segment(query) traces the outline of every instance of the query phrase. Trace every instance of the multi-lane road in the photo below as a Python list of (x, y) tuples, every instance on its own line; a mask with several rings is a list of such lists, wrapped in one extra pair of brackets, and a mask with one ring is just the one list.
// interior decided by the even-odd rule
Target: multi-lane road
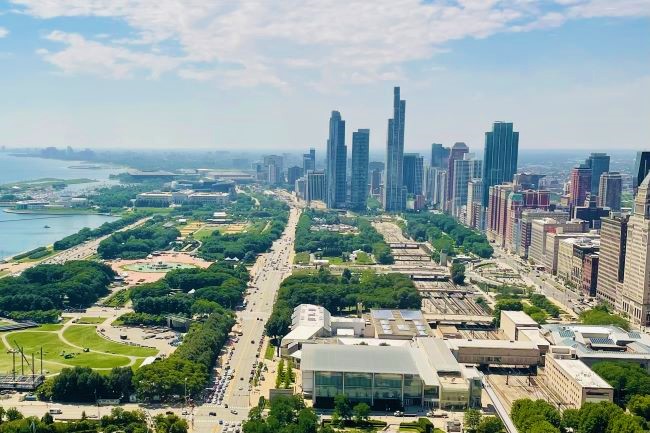
[(219, 419), (225, 422), (243, 422), (247, 417), (250, 407), (257, 405), (258, 395), (253, 387), (249, 390), (250, 373), (258, 361), (264, 357), (260, 351), (260, 342), (263, 338), (265, 324), (271, 314), (276, 294), (282, 280), (291, 274), (295, 229), (299, 215), (299, 210), (292, 206), (286, 229), (282, 236), (274, 243), (270, 252), (260, 255), (251, 271), (252, 286), (246, 298), (246, 309), (237, 313), (239, 325), (238, 329), (242, 334), (231, 348), (233, 354), (228, 362), (232, 372), (234, 368), (233, 378), (226, 390), (221, 404), (207, 403), (196, 407), (192, 413), (187, 415), (194, 432), (222, 432), (222, 426), (218, 424)]

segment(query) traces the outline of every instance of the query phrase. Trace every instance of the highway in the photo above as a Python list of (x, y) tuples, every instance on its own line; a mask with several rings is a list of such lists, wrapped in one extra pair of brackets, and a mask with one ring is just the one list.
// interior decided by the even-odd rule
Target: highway
[[(237, 317), (240, 324), (238, 329), (243, 333), (232, 347), (232, 355), (229, 364), (234, 373), (221, 404), (207, 403), (195, 408), (193, 413), (188, 415), (190, 425), (194, 432), (220, 432), (222, 427), (218, 424), (218, 420), (242, 422), (246, 419), (250, 408), (256, 405), (259, 397), (254, 388), (249, 391), (249, 383), (250, 373), (258, 360), (257, 355), (263, 338), (265, 324), (271, 314), (276, 294), (282, 280), (291, 274), (295, 229), (299, 215), (299, 210), (292, 206), (286, 229), (282, 236), (274, 243), (270, 252), (260, 255), (251, 271), (252, 286), (246, 298), (246, 309), (237, 313)], [(260, 360), (264, 353), (259, 353)]]

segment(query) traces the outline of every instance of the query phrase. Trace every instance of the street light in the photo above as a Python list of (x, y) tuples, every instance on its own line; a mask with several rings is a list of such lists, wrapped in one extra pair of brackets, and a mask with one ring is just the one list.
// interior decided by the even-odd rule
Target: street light
[(187, 405), (187, 382), (188, 378), (186, 376), (184, 379), (184, 398), (182, 412), (186, 411), (185, 410), (185, 406)]

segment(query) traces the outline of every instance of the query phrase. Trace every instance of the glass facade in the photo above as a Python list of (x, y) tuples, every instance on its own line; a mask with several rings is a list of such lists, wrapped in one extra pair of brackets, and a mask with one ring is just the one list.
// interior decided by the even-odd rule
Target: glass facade
[(372, 373), (345, 373), (344, 377), (345, 393), (352, 401), (362, 401), (370, 404), (372, 397)]
[(402, 376), (398, 374), (375, 374), (375, 380), (374, 399), (401, 399), (402, 395)]
[(333, 372), (315, 372), (315, 382), (314, 397), (334, 397), (339, 394), (343, 394), (343, 373)]

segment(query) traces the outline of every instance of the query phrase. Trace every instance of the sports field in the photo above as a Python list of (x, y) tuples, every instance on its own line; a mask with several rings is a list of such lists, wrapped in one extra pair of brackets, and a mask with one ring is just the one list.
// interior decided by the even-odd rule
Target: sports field
[[(27, 359), (22, 361), (27, 374), (33, 352), (37, 371), (40, 371), (40, 350), (43, 349), (43, 369), (45, 374), (51, 374), (59, 372), (62, 368), (78, 366), (83, 366), (101, 370), (108, 370), (114, 367), (139, 366), (145, 357), (155, 355), (159, 352), (155, 349), (127, 345), (107, 340), (97, 334), (95, 325), (69, 325), (63, 330), (63, 325), (46, 325), (28, 330), (0, 333), (3, 347), (0, 353), (0, 373), (10, 373), (13, 367), (13, 356), (10, 350), (21, 346)], [(21, 361), (19, 355), (15, 355), (17, 372), (21, 372)]]

